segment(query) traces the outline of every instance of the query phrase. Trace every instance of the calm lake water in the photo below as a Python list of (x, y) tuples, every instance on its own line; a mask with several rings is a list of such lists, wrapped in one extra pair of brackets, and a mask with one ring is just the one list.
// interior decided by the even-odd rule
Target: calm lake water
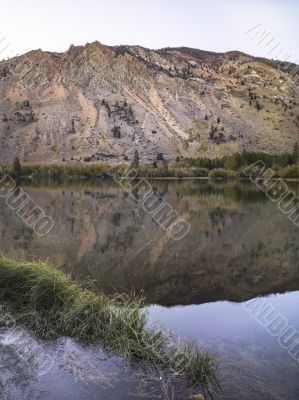
[[(50, 234), (42, 238), (37, 237), (1, 199), (0, 202), (0, 251), (6, 255), (30, 259), (47, 259), (84, 282), (93, 282), (94, 288), (105, 292), (142, 293), (150, 307), (150, 316), (181, 337), (196, 341), (205, 349), (217, 355), (224, 389), (221, 399), (294, 400), (299, 398), (299, 345), (297, 356), (281, 346), (271, 322), (276, 318), (284, 318), (284, 325), (299, 331), (299, 229), (262, 193), (251, 183), (215, 183), (189, 180), (185, 181), (152, 181), (155, 190), (181, 215), (191, 224), (191, 230), (184, 239), (177, 241), (169, 238), (137, 202), (133, 201), (121, 187), (106, 183), (45, 186), (23, 185), (24, 190), (55, 220), (55, 227)], [(7, 367), (7, 360), (12, 358), (18, 342), (8, 343), (6, 331), (0, 335), (0, 386), (5, 387), (5, 399), (102, 399), (164, 398), (159, 379), (148, 381), (123, 361), (106, 355), (101, 349), (82, 346), (65, 337), (53, 342), (42, 342), (33, 337), (55, 360), (54, 366), (48, 374), (38, 377), (38, 370), (28, 372), (23, 365)], [(173, 398), (187, 399), (183, 386), (179, 384)], [(270, 310), (266, 318), (257, 318), (261, 310)], [(290, 189), (299, 194), (299, 185), (290, 184)], [(257, 298), (256, 303), (247, 303)]]

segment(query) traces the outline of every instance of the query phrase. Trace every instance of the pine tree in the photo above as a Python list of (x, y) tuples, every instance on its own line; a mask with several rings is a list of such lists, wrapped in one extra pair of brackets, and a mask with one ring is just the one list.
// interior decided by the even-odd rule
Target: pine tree
[(139, 166), (139, 154), (137, 150), (135, 150), (134, 158), (132, 162), (132, 167), (136, 168), (137, 167)]
[(297, 141), (294, 146), (293, 153), (293, 157), (294, 163), (298, 163), (299, 161), (299, 146)]
[(18, 177), (21, 176), (22, 170), (21, 164), (19, 159), (17, 156), (14, 160), (13, 165), (13, 172), (14, 176)]

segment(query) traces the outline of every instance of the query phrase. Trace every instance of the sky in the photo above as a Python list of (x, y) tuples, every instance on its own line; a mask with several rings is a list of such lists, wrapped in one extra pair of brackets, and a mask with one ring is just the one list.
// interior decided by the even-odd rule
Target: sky
[(71, 44), (82, 45), (88, 42), (98, 41), (106, 45), (135, 44), (154, 49), (168, 47), (188, 46), (204, 50), (220, 52), (238, 50), (253, 55), (299, 63), (299, 48), (298, 44), (299, 30), (298, 20), (299, 14), (299, 0), (124, 0), (8, 0), (0, 0), (0, 60), (35, 49), (61, 52), (67, 50)]

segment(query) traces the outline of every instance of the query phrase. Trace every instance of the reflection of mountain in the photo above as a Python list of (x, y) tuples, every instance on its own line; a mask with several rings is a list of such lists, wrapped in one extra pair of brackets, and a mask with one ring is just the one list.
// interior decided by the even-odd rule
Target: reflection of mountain
[(4, 202), (0, 202), (1, 251), (31, 257), (49, 258), (52, 262), (81, 277), (95, 280), (97, 286), (107, 292), (115, 291), (143, 291), (148, 301), (166, 305), (199, 303), (218, 300), (240, 301), (265, 294), (299, 289), (298, 230), (270, 201), (253, 186), (248, 184), (214, 184), (196, 181), (170, 182), (155, 181), (154, 186), (174, 208), (192, 224), (191, 232), (185, 239), (176, 242), (168, 238), (138, 204), (133, 204), (129, 197), (116, 186), (108, 185), (95, 187), (31, 188), (26, 189), (55, 221), (55, 229), (48, 237), (37, 239), (7, 207)]

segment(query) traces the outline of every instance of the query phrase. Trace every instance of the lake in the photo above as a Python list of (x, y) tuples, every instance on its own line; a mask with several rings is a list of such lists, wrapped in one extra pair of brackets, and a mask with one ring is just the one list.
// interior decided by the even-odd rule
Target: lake
[[(47, 236), (39, 237), (0, 198), (0, 249), (3, 254), (14, 257), (49, 260), (87, 285), (106, 293), (137, 293), (143, 295), (148, 305), (151, 319), (160, 322), (175, 334), (199, 343), (206, 350), (217, 355), (224, 390), (221, 399), (294, 400), (299, 398), (299, 345), (296, 349), (296, 333), (299, 329), (299, 251), (298, 228), (257, 188), (249, 182), (216, 182), (196, 180), (155, 180), (150, 183), (157, 194), (190, 224), (190, 231), (182, 240), (174, 240), (168, 236), (151, 215), (119, 185), (110, 183), (44, 184), (27, 184), (22, 187), (54, 221), (55, 227)], [(162, 398), (164, 389), (157, 378), (149, 381), (124, 361), (107, 355), (99, 347), (83, 346), (66, 337), (48, 343), (33, 337), (55, 360), (54, 366), (48, 374), (39, 376), (38, 367), (28, 375), (26, 366), (8, 367), (8, 360), (13, 360), (17, 340), (7, 341), (7, 331), (0, 334), (0, 384), (7, 389), (5, 399), (33, 398), (38, 399), (112, 399)], [(289, 342), (280, 335), (279, 323), (282, 331), (293, 327), (295, 340)], [(175, 388), (174, 399), (187, 397), (182, 384)], [(299, 194), (299, 184), (288, 183), (291, 190)], [(138, 199), (138, 189), (134, 197)]]

